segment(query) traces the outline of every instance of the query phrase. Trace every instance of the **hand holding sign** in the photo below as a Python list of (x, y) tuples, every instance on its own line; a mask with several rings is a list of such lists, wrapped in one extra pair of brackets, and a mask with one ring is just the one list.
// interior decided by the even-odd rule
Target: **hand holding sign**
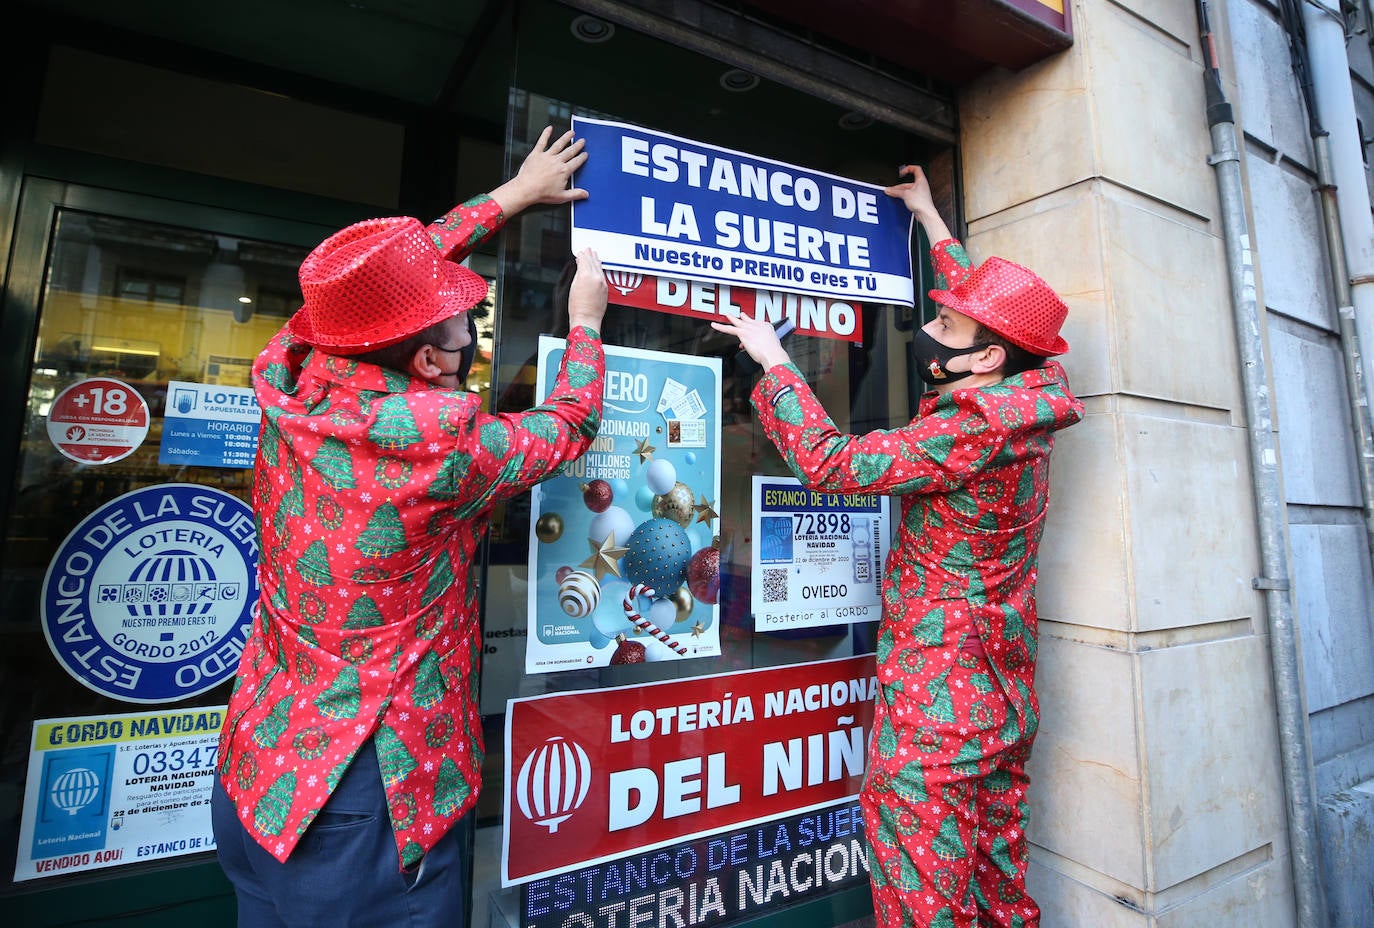
[(536, 204), (560, 204), (585, 199), (588, 195), (586, 190), (568, 186), (573, 175), (587, 160), (584, 139), (574, 140), (574, 133), (570, 130), (551, 143), (552, 127), (546, 127), (526, 158), (516, 176), (492, 192), (491, 196), (500, 204), (508, 217)]
[(568, 306), (570, 327), (583, 326), (600, 330), (607, 304), (607, 288), (605, 276), (595, 251), (587, 247), (577, 254), (577, 270), (570, 289)]
[(780, 337), (792, 329), (791, 320), (785, 318), (776, 331), (767, 321), (741, 315), (723, 317), (723, 321), (711, 321), (711, 326), (718, 331), (738, 336), (742, 348), (765, 371), (774, 365), (790, 363), (790, 357), (781, 344)]
[(888, 196), (902, 200), (909, 210), (924, 227), (931, 245), (953, 237), (935, 207), (929, 182), (922, 168), (914, 165), (904, 165), (898, 168), (899, 175), (911, 175), (912, 181), (887, 187), (884, 191)]

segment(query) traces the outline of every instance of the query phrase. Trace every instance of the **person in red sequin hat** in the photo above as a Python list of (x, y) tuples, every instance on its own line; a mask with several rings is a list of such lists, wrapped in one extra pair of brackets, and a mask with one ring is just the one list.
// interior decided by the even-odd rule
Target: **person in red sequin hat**
[(471, 567), (494, 506), (529, 489), (584, 452), (599, 429), (605, 365), (599, 331), (606, 305), (606, 282), (595, 252), (580, 253), (568, 303), (570, 329), (563, 361), (548, 400), (526, 413), (489, 415), (480, 396), (461, 389), (472, 338), (467, 311), (488, 295), (485, 280), (455, 262), (498, 231), (511, 215), (536, 204), (565, 204), (587, 196), (569, 181), (587, 156), (570, 132), (554, 140), (547, 128), (513, 179), (427, 225), (411, 217), (389, 217), (358, 222), (332, 235), (312, 251), (299, 269), (304, 304), (259, 356), (253, 368), (253, 388), (263, 411), (252, 501), (258, 524), (260, 611), (243, 650), (220, 741), (212, 817), (220, 864), (235, 886), (240, 927), (329, 925), (462, 926), (466, 916), (473, 812), (480, 788), (483, 747), (475, 677), (482, 644)]
[(906, 427), (857, 435), (840, 434), (766, 322), (740, 317), (711, 324), (734, 335), (765, 372), (750, 396), (765, 432), (802, 483), (829, 492), (896, 494), (902, 511), (886, 568), (877, 651), (879, 690), (861, 805), (864, 810), (875, 912), (879, 926), (1037, 928), (1040, 911), (1026, 891), (1027, 760), (1039, 722), (1033, 679), (1037, 641), (1036, 568), (1048, 499), (1048, 464), (1056, 432), (1079, 421), (1084, 413), (1060, 365), (1049, 358), (1069, 350), (1060, 332), (1067, 306), (1041, 278), (1018, 264), (992, 257), (975, 270), (934, 207), (928, 183), (920, 167), (905, 166), (912, 180), (887, 188), (888, 195), (902, 199), (927, 232), (939, 288), (929, 292), (938, 305), (936, 318), (913, 335), (912, 363), (930, 390), (921, 398), (918, 416)]

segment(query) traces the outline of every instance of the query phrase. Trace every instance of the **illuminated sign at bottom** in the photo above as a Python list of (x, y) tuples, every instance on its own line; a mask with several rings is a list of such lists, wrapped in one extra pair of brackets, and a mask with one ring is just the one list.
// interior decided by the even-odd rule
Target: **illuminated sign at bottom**
[(836, 805), (526, 883), (521, 889), (522, 928), (604, 928), (627, 925), (721, 926), (752, 916), (764, 909), (811, 899), (867, 882), (869, 872), (859, 803), (851, 799)]

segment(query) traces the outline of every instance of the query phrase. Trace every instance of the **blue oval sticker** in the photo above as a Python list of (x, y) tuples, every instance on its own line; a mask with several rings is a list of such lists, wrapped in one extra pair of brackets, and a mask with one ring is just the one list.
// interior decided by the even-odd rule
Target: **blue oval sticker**
[(243, 501), (221, 490), (194, 484), (162, 484), (128, 492), (92, 512), (63, 541), (45, 575), (41, 608), (43, 630), (54, 655), (69, 673), (86, 687), (117, 700), (139, 703), (171, 703), (204, 692), (233, 675), (257, 611), (257, 539), (251, 510)]

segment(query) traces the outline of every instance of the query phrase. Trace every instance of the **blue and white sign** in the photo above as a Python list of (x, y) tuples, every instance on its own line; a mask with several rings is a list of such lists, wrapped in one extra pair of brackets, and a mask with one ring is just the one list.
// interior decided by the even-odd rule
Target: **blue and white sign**
[(175, 381), (169, 382), (159, 456), (159, 465), (186, 465), (231, 468), (249, 468), (254, 463), (261, 417), (261, 409), (251, 388)]
[[(603, 413), (596, 438), (587, 452), (531, 491), (526, 675), (622, 664), (719, 656), (719, 552), (715, 547), (721, 486), (720, 451), (721, 360), (713, 358), (607, 345)], [(563, 359), (564, 340), (540, 336), (536, 391), (546, 396)]]
[(258, 601), (256, 532), (251, 510), (241, 500), (216, 488), (190, 484), (162, 484), (125, 493), (92, 513), (67, 536), (49, 566), (43, 588), (41, 624), (55, 657), (74, 678), (94, 691), (119, 700), (138, 703), (173, 702), (202, 693), (234, 674), (254, 617)]
[(589, 198), (572, 204), (572, 249), (594, 248), (606, 268), (817, 295), (821, 297), (912, 305), (911, 215), (901, 201), (887, 196), (881, 187), (624, 124), (574, 117), (571, 125), (592, 155), (574, 177), (575, 185), (589, 191)]

